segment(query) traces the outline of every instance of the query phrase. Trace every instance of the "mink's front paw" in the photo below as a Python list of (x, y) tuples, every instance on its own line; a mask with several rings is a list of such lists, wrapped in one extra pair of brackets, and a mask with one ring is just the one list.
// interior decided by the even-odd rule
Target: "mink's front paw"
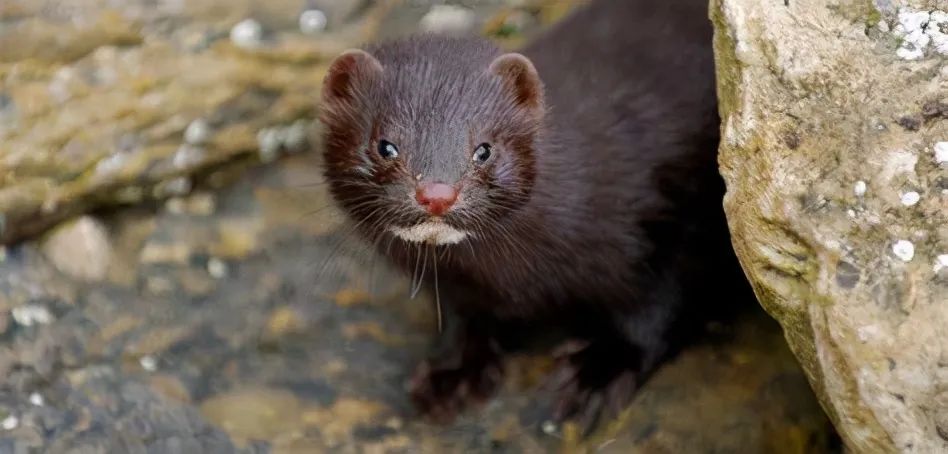
[(503, 369), (500, 357), (492, 352), (485, 354), (465, 358), (459, 363), (452, 364), (441, 361), (437, 362), (426, 360), (417, 367), (410, 384), (410, 396), (417, 409), (425, 416), (434, 422), (441, 423), (450, 423), (466, 407), (473, 404), (480, 404), (492, 397), (502, 383)]
[(638, 387), (644, 381), (647, 371), (643, 370), (638, 349), (624, 342), (595, 341), (591, 342), (574, 342), (563, 345), (557, 355), (558, 365), (549, 379), (547, 387), (555, 391), (557, 395), (553, 410), (553, 419), (559, 422), (574, 420), (579, 424), (583, 433), (588, 435), (596, 426), (600, 418), (615, 418), (630, 404)]

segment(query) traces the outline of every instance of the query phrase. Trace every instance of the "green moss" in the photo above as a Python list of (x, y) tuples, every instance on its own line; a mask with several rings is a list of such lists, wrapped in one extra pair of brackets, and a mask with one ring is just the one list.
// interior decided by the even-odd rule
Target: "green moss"
[(866, 18), (865, 23), (867, 27), (873, 27), (881, 21), (883, 17), (880, 11), (879, 11), (873, 7), (869, 12)]
[(854, 24), (863, 24), (867, 29), (875, 26), (884, 17), (874, 4), (873, 0), (848, 0), (835, 5), (831, 5), (827, 7)]

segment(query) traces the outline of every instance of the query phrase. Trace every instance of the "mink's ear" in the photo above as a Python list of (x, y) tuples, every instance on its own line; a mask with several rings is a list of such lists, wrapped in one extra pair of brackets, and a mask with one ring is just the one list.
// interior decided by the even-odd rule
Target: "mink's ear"
[(381, 76), (383, 68), (380, 62), (370, 54), (362, 50), (356, 49), (351, 49), (345, 51), (332, 61), (323, 82), (322, 91), (323, 102), (331, 103), (337, 101), (347, 101), (352, 99), (358, 84), (363, 81), (372, 79)]
[(502, 79), (506, 87), (511, 90), (517, 102), (524, 107), (534, 109), (543, 108), (543, 86), (539, 76), (532, 62), (526, 57), (518, 53), (507, 53), (498, 57), (490, 64), (489, 71)]

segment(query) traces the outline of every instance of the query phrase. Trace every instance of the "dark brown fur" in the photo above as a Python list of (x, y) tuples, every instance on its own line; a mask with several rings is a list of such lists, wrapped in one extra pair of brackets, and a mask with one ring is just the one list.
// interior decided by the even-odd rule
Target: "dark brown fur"
[[(721, 206), (723, 186), (715, 168), (718, 133), (710, 28), (705, 1), (595, 0), (522, 50), (537, 71), (516, 59), (496, 60), (503, 52), (485, 40), (422, 36), (370, 47), (367, 53), (340, 57), (327, 78), (325, 123), (327, 127), (326, 171), (334, 196), (366, 236), (397, 264), (416, 274), (419, 260), (437, 260), (439, 297), (454, 316), (444, 336), (445, 352), (418, 369), (412, 395), (423, 412), (448, 419), (469, 400), (490, 396), (502, 372), (500, 355), (527, 331), (558, 331), (573, 341), (560, 351), (561, 368), (554, 381), (562, 393), (557, 406), (558, 417), (582, 416), (590, 423), (605, 407), (617, 412), (660, 362), (677, 351), (708, 312), (719, 311), (734, 283), (742, 282), (730, 248)], [(459, 184), (461, 197), (443, 221), (475, 234), (458, 245), (414, 246), (393, 238), (387, 227), (415, 225), (428, 217), (409, 196), (420, 174), (422, 180)], [(481, 167), (471, 164), (471, 152), (482, 141), (494, 145), (492, 161)], [(374, 151), (380, 139), (399, 144), (399, 159), (387, 162)]]

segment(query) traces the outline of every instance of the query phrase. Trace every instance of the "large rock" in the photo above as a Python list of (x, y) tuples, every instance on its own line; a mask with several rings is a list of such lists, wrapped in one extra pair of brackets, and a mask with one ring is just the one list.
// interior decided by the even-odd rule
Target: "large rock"
[(782, 324), (787, 339), (848, 446), (857, 452), (948, 452), (948, 256), (948, 156), (948, 107), (948, 15), (945, 1), (834, 0), (715, 0), (711, 1), (723, 125), (720, 163), (728, 188), (725, 204), (736, 250), (764, 308)]
[(308, 36), (300, 31), (301, 1), (283, 0), (262, 3), (249, 0), (209, 0), (198, 2), (175, 2), (84, 0), (72, 3), (52, 0), (0, 0), (0, 244), (7, 244), (34, 234), (67, 217), (107, 204), (130, 203), (186, 193), (198, 179), (223, 164), (259, 153), (265, 162), (283, 150), (300, 146), (306, 141), (308, 120), (313, 118), (323, 69), (328, 60), (342, 50), (372, 37), (391, 1), (379, 1), (355, 21), (336, 23), (323, 33)]

